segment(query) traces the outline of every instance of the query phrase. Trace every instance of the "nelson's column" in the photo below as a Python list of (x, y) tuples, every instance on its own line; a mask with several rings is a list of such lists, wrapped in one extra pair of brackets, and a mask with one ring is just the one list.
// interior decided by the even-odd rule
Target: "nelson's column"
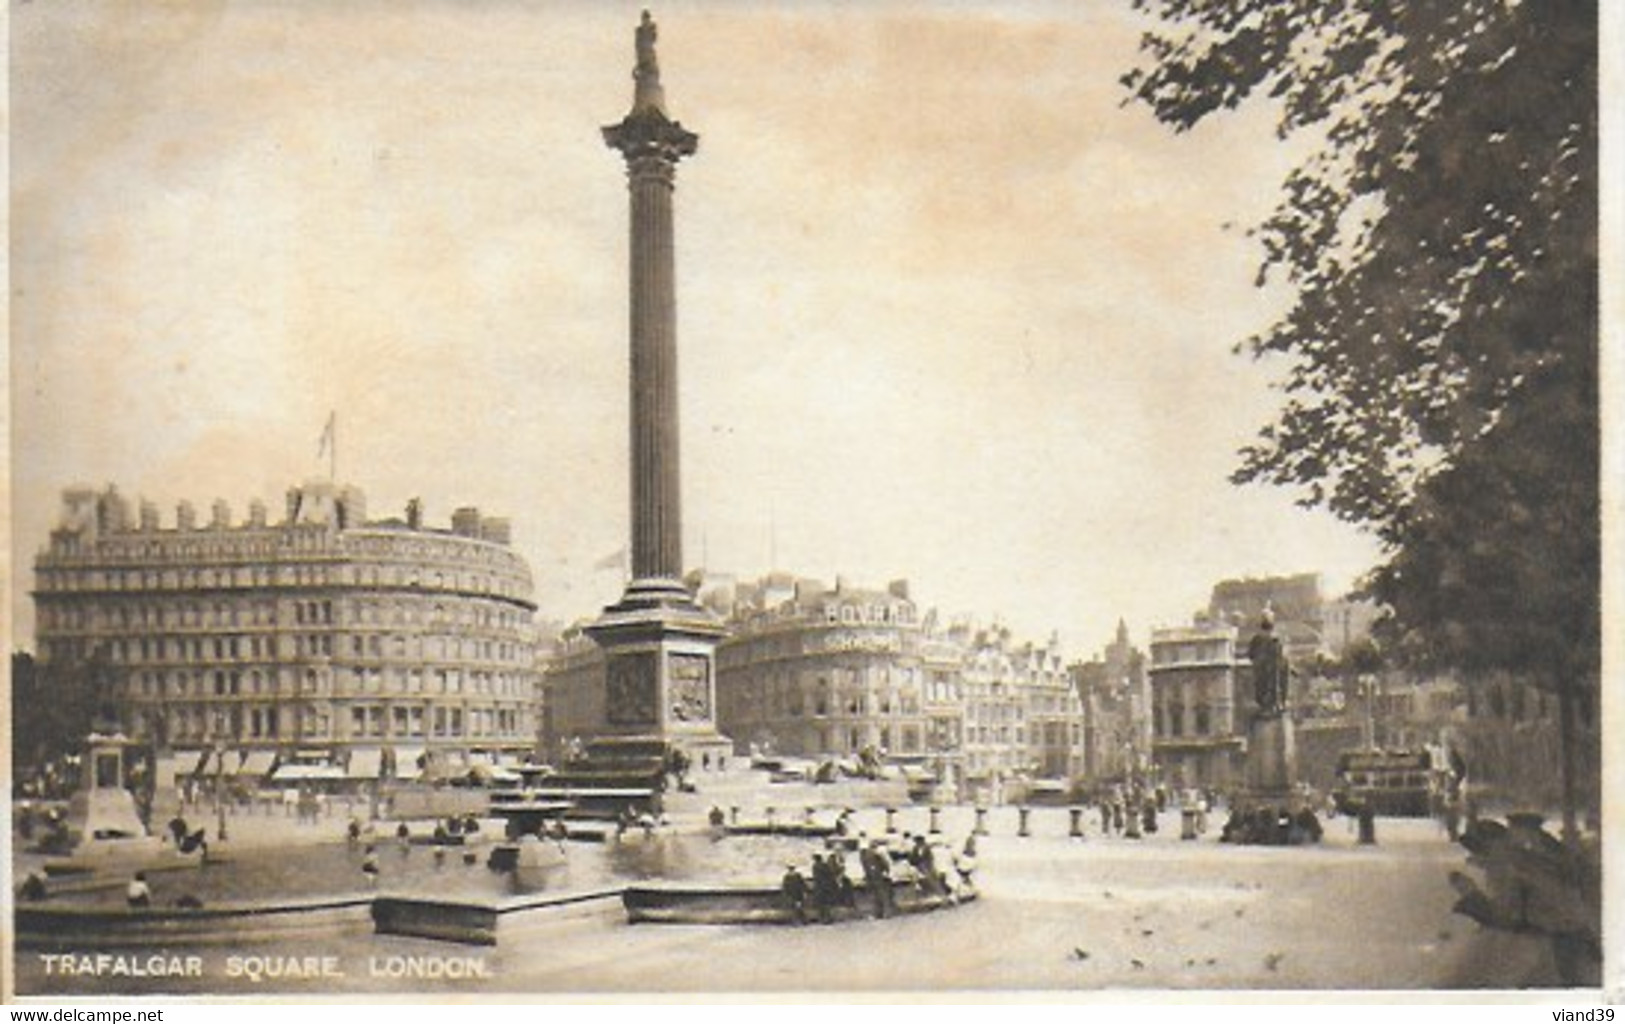
[(730, 746), (715, 726), (714, 649), (726, 629), (714, 615), (697, 605), (682, 579), (678, 405), (672, 196), (677, 161), (696, 151), (698, 137), (667, 115), (655, 51), (656, 27), (646, 10), (636, 31), (635, 91), (632, 109), (619, 123), (603, 128), (604, 141), (626, 159), (630, 199), (631, 580), (621, 598), (586, 630), (605, 652), (604, 735), (616, 738), (594, 745), (632, 751), (676, 747), (699, 763), (701, 752), (726, 753)]

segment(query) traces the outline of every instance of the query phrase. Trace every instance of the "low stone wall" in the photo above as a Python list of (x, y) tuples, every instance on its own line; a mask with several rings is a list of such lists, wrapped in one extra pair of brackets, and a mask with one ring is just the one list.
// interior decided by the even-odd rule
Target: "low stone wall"
[(615, 888), (576, 894), (520, 897), (500, 901), (440, 900), (411, 897), (379, 897), (372, 901), (372, 917), (376, 933), (409, 936), (478, 945), (496, 945), (500, 934), (530, 922), (521, 919), (533, 915), (545, 915), (550, 921), (562, 913), (601, 912), (607, 908), (619, 909), (622, 888)]
[(414, 787), (398, 789), (392, 793), (389, 808), (390, 816), (395, 819), (419, 819), (461, 817), (470, 814), (485, 816), (488, 812), (490, 797), (487, 789), (467, 787)]
[(116, 907), (20, 903), (15, 910), (16, 944), (19, 949), (50, 951), (207, 944), (236, 939), (268, 940), (331, 934), (336, 931), (364, 931), (369, 920), (370, 895), (280, 903), (258, 902), (195, 909), (169, 908), (132, 909)]

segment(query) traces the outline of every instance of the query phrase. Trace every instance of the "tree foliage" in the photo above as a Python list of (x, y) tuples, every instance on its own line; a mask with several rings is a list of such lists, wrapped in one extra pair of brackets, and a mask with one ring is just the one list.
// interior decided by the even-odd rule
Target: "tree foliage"
[(1259, 282), (1279, 278), (1291, 285), (1296, 301), (1279, 321), (1238, 348), (1285, 362), (1281, 413), (1242, 454), (1234, 480), (1294, 487), (1302, 505), (1324, 508), (1377, 533), (1389, 559), (1371, 578), (1372, 593), (1392, 606), (1412, 645), (1455, 667), (1533, 670), (1548, 685), (1596, 674), (1599, 630), (1597, 119), (1597, 12), (1594, 0), (1478, 0), (1437, 4), (1384, 0), (1132, 0), (1159, 20), (1141, 41), (1142, 63), (1123, 78), (1132, 95), (1178, 131), (1253, 98), (1278, 103), (1280, 135), (1310, 138), (1312, 154), (1287, 175), (1275, 212), (1254, 231), (1264, 251)]
[(105, 689), (108, 669), (102, 660), (65, 666), (43, 666), (25, 651), (12, 653), (10, 685), (13, 777), (25, 777), (29, 770), (61, 756), (79, 751), (99, 717), (106, 717)]

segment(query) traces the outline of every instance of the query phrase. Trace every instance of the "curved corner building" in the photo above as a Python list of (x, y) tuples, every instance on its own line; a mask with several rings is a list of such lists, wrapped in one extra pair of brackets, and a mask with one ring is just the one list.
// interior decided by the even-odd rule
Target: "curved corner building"
[(168, 751), (237, 751), (265, 765), (273, 754), (349, 767), (349, 775), (378, 778), (380, 763), (407, 777), (415, 764), (527, 753), (536, 746), (539, 689), (534, 647), (532, 581), (526, 561), (510, 548), (508, 522), (460, 508), (449, 530), (425, 527), (414, 501), (402, 517), (368, 522), (360, 491), (321, 482), (289, 490), (285, 519), (268, 523), (263, 503), (252, 503), (247, 521), (233, 525), (226, 503), (216, 501), (210, 521), (200, 526), (190, 505), (180, 504), (173, 529), (160, 527), (156, 507), (142, 502), (137, 518), (115, 489), (65, 491), (62, 523), (36, 561), (37, 653), (42, 671), (87, 678), (132, 737)]

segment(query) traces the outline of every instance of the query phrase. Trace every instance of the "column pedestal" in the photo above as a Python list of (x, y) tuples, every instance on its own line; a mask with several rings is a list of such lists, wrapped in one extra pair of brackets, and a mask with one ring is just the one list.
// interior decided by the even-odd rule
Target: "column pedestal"
[(683, 751), (695, 766), (709, 753), (713, 761), (732, 752), (732, 744), (716, 730), (715, 647), (727, 631), (721, 620), (694, 603), (685, 588), (674, 580), (634, 580), (620, 601), (585, 630), (605, 652), (605, 716), (594, 760), (612, 748), (634, 749), (654, 742)]

